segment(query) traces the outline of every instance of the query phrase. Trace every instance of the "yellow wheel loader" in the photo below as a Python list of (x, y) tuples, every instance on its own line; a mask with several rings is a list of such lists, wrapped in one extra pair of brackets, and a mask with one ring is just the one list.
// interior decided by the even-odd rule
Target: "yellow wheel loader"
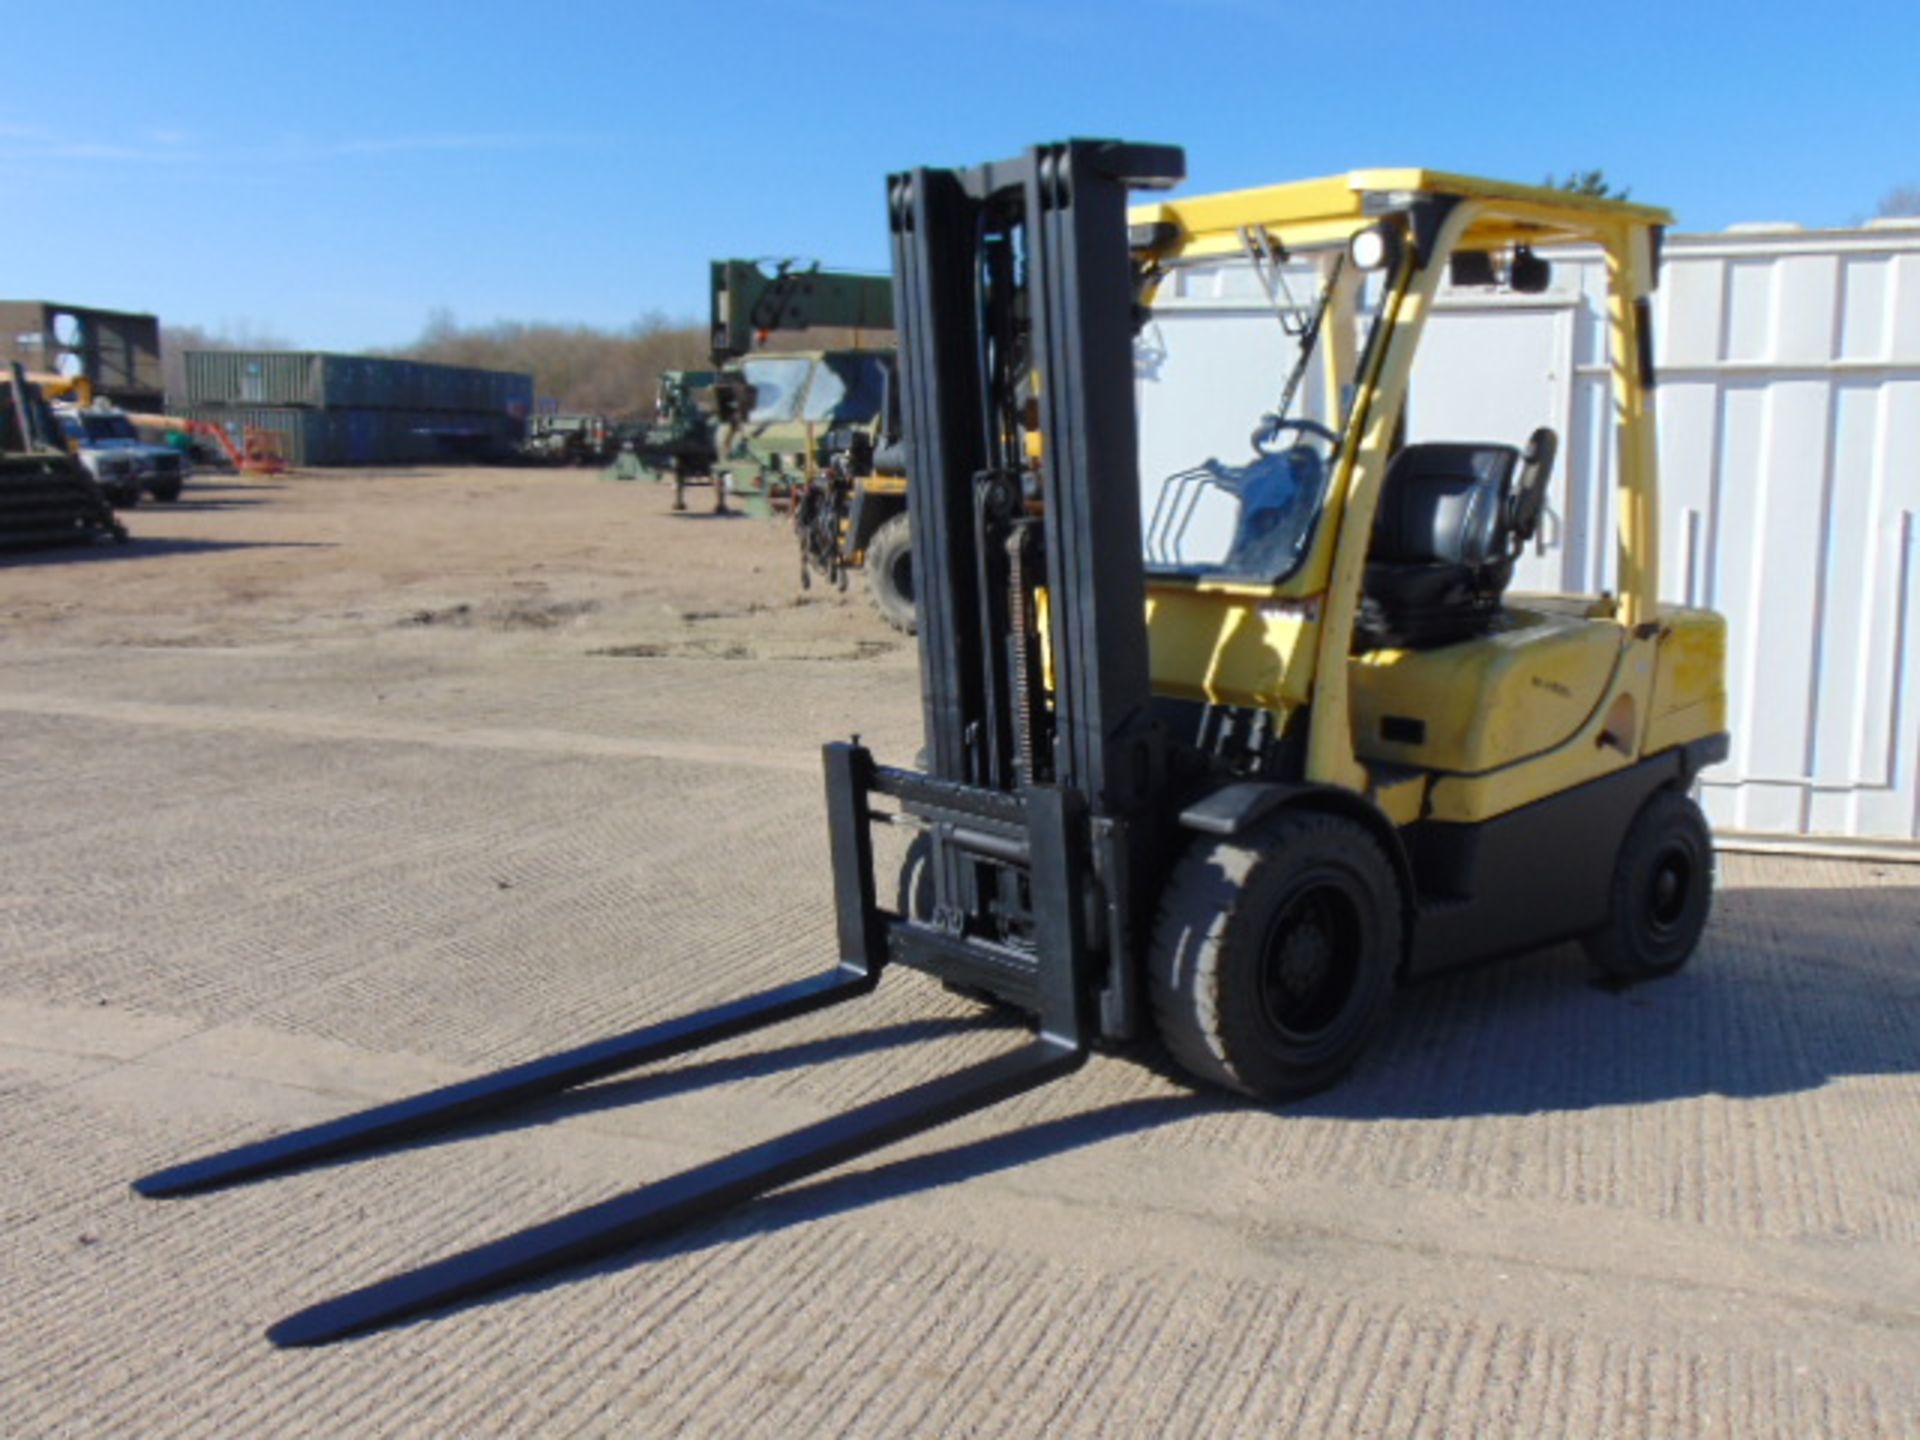
[[(1701, 768), (1726, 754), (1723, 622), (1660, 602), (1649, 308), (1666, 214), (1649, 208), (1423, 170), (1381, 170), (1127, 209), (1129, 191), (1170, 188), (1185, 172), (1179, 149), (1081, 139), (972, 169), (913, 169), (887, 184), (926, 743), (917, 768), (884, 765), (856, 740), (824, 749), (838, 956), (826, 972), (728, 1004), (145, 1177), (136, 1188), (156, 1196), (201, 1190), (418, 1135), (870, 993), (889, 965), (908, 965), (1030, 1015), (1034, 1036), (1008, 1053), (299, 1312), (269, 1332), (282, 1345), (328, 1342), (642, 1241), (1076, 1070), (1092, 1048), (1158, 1037), (1198, 1080), (1277, 1101), (1333, 1083), (1359, 1058), (1400, 981), (1449, 966), (1578, 939), (1605, 972), (1629, 982), (1667, 974), (1692, 953), (1711, 905), (1713, 848), (1689, 788)], [(1607, 260), (1619, 560), (1617, 594), (1509, 595), (1514, 560), (1538, 523), (1556, 459), (1555, 437), (1409, 436), (1404, 420), (1410, 373), (1443, 276), (1530, 292), (1547, 283), (1546, 246), (1598, 245)], [(1242, 456), (1196, 456), (1141, 503), (1133, 348), (1138, 329), (1182, 269), (1246, 265), (1283, 304), (1296, 352)], [(881, 822), (912, 830), (905, 869), (881, 883), (871, 839)]]

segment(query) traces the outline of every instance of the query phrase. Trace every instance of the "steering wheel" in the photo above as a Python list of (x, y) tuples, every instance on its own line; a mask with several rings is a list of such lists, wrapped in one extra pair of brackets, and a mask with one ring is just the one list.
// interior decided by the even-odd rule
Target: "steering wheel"
[(1288, 449), (1296, 448), (1298, 442), (1284, 447), (1275, 443), (1282, 432), (1297, 431), (1303, 435), (1325, 441), (1331, 449), (1338, 449), (1339, 437), (1331, 428), (1318, 422), (1305, 419), (1284, 419), (1270, 414), (1262, 417), (1251, 438), (1251, 444), (1257, 454), (1267, 456), (1282, 454)]

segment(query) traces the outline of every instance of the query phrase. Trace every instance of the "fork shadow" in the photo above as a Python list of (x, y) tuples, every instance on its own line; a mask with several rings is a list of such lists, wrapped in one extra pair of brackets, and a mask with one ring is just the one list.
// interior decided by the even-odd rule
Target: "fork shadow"
[[(1570, 945), (1436, 979), (1407, 990), (1369, 1058), (1336, 1089), (1280, 1108), (1191, 1090), (1128, 1099), (852, 1171), (841, 1170), (761, 1196), (736, 1209), (697, 1218), (685, 1230), (424, 1312), (410, 1323), (808, 1223), (1226, 1110), (1244, 1114), (1255, 1145), (1263, 1128), (1301, 1117), (1352, 1123), (1452, 1120), (1639, 1105), (1709, 1095), (1756, 1097), (1816, 1089), (1839, 1075), (1920, 1072), (1920, 969), (1909, 939), (1920, 926), (1920, 887), (1736, 891), (1722, 897), (1719, 916), (1694, 966), (1676, 977), (1622, 991), (1589, 984), (1584, 961)], [(500, 1131), (805, 1063), (813, 1055), (846, 1054), (849, 1039), (865, 1050), (979, 1026), (981, 1018), (895, 1024), (862, 1036), (816, 1041), (595, 1088), (482, 1127)], [(1141, 1058), (1158, 1070), (1168, 1068), (1164, 1057), (1148, 1050)]]
[(660, 1062), (661, 1068), (580, 1086), (543, 1099), (524, 1102), (492, 1115), (476, 1116), (446, 1127), (339, 1155), (322, 1157), (278, 1173), (304, 1173), (351, 1166), (380, 1157), (459, 1144), (492, 1135), (543, 1128), (588, 1115), (839, 1060), (978, 1029), (980, 1020), (948, 1016), (906, 1021), (780, 1045), (741, 1054), (678, 1063)]

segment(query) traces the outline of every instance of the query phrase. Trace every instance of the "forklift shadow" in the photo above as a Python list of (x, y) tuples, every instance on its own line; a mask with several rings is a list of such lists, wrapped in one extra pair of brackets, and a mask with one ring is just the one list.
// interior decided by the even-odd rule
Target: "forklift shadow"
[(595, 1276), (616, 1274), (667, 1259), (723, 1247), (753, 1236), (775, 1233), (892, 1200), (943, 1188), (1126, 1136), (1224, 1111), (1251, 1109), (1250, 1102), (1215, 1094), (1164, 1094), (1122, 1101), (859, 1170), (832, 1172), (820, 1179), (773, 1192), (687, 1228), (679, 1234), (546, 1275), (478, 1299), (420, 1316), (422, 1322), (467, 1308), (505, 1302), (513, 1297), (566, 1287)]
[(1621, 991), (1595, 984), (1583, 952), (1571, 944), (1445, 976), (1402, 991), (1384, 1032), (1351, 1076), (1326, 1093), (1266, 1110), (1251, 1101), (1193, 1088), (1158, 1047), (1143, 1047), (1132, 1058), (1186, 1089), (1112, 1104), (774, 1193), (720, 1222), (643, 1252), (651, 1258), (688, 1252), (981, 1176), (1113, 1139), (1214, 1114), (1237, 1112), (1254, 1128), (1307, 1117), (1351, 1121), (1458, 1119), (1649, 1104), (1709, 1095), (1752, 1098), (1815, 1089), (1842, 1075), (1920, 1072), (1920, 964), (1911, 937), (1920, 932), (1920, 885), (1896, 888), (1723, 890), (1702, 951), (1681, 975)]
[(1916, 1073), (1920, 1067), (1920, 885), (1856, 888), (1722, 890), (1700, 950), (1687, 968), (1673, 977), (1622, 989), (1597, 984), (1579, 947), (1567, 944), (1406, 988), (1370, 1056), (1338, 1088), (1288, 1109), (1289, 1113), (1341, 1119), (1433, 1119), (1578, 1110), (1716, 1096), (1752, 1098), (1816, 1089), (1843, 1075)]
[[(1648, 1104), (1708, 1095), (1759, 1097), (1819, 1088), (1837, 1076), (1920, 1071), (1920, 970), (1910, 938), (1920, 927), (1920, 887), (1724, 891), (1701, 952), (1681, 975), (1622, 991), (1593, 984), (1583, 954), (1569, 945), (1443, 977), (1404, 990), (1385, 1031), (1355, 1072), (1330, 1092), (1267, 1111), (1238, 1098), (1188, 1088), (1123, 1100), (856, 1170), (835, 1172), (762, 1197), (678, 1234), (422, 1314), (413, 1323), (769, 1234), (1166, 1126), (1230, 1112), (1244, 1120), (1256, 1142), (1261, 1127), (1304, 1118), (1354, 1122), (1444, 1120)], [(985, 1016), (913, 1021), (680, 1068), (596, 1087), (443, 1138), (510, 1129), (915, 1040), (1009, 1022)], [(1169, 1076), (1171, 1064), (1154, 1048), (1134, 1057)]]

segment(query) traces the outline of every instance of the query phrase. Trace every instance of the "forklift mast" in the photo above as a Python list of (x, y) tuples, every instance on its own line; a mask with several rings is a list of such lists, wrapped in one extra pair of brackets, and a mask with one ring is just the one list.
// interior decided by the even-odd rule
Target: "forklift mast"
[[(1133, 817), (1154, 792), (1158, 740), (1151, 723), (1132, 369), (1134, 274), (1127, 244), (1128, 188), (1173, 185), (1185, 172), (1179, 149), (1075, 140), (1032, 149), (1018, 161), (966, 170), (920, 169), (892, 178), (889, 195), (916, 567), (926, 734), (931, 773), (944, 780), (1005, 790), (1045, 782), (1081, 792), (1094, 816)], [(1036, 592), (1043, 590), (1056, 692), (1049, 706), (1039, 674)], [(1039, 435), (1037, 476), (1030, 466), (1026, 434)]]
[[(1185, 162), (1177, 149), (1081, 141), (1033, 148), (1016, 161), (970, 170), (920, 169), (891, 178), (888, 189), (904, 343), (905, 415), (915, 452), (915, 558), (928, 567), (930, 622), (922, 630), (930, 772), (881, 766), (858, 741), (829, 743), (823, 752), (839, 956), (824, 974), (157, 1172), (134, 1182), (139, 1193), (160, 1198), (214, 1189), (424, 1135), (866, 995), (893, 961), (993, 991), (1037, 1017), (1039, 1034), (1021, 1047), (587, 1207), (307, 1307), (268, 1332), (278, 1345), (324, 1344), (648, 1240), (798, 1179), (1074, 1073), (1098, 1033), (1114, 1036), (1135, 1002), (1114, 987), (1137, 966), (1101, 963), (1124, 948), (1127, 856), (1149, 825), (1159, 744), (1150, 719), (1130, 373), (1132, 290), (1125, 205), (1128, 188), (1177, 182)], [(876, 895), (872, 827), (895, 817), (920, 827), (940, 862), (932, 916), (882, 909)], [(1046, 697), (1038, 630), (1050, 636), (1053, 697)], [(898, 806), (897, 817), (873, 810), (875, 795)], [(1039, 466), (1030, 465), (1029, 434), (1038, 434)]]
[[(1078, 140), (1032, 148), (1017, 160), (965, 170), (917, 169), (891, 178), (889, 196), (916, 585), (928, 776), (944, 785), (991, 792), (1058, 791), (1075, 833), (1057, 839), (1092, 867), (1060, 909), (1077, 911), (1086, 880), (1098, 896), (1079, 941), (1096, 957), (1123, 958), (1134, 923), (1125, 875), (1153, 837), (1164, 756), (1151, 710), (1132, 371), (1136, 278), (1128, 247), (1128, 190), (1171, 186), (1185, 174), (1178, 148)], [(971, 826), (938, 809), (918, 815), (930, 831), (933, 914), (925, 917), (949, 938), (940, 957), (915, 954), (926, 942), (915, 925), (897, 943), (903, 960), (1004, 993), (993, 973), (969, 973), (970, 939), (1045, 952), (1049, 908), (1028, 876), (1032, 930), (1020, 933), (1021, 880)], [(1130, 1034), (1135, 1006), (1128, 964), (1067, 964), (1039, 969), (1098, 973), (1103, 1031)]]

